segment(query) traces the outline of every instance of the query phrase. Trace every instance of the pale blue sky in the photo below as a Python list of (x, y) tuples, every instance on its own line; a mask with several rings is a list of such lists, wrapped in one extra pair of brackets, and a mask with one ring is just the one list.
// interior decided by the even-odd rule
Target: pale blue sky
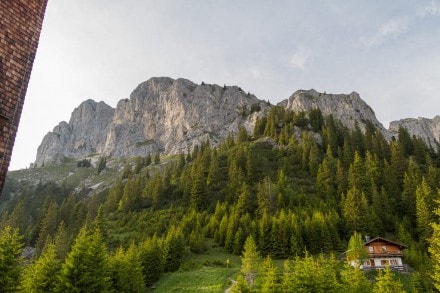
[(276, 103), (287, 98), (296, 90), (312, 88), (330, 93), (349, 93), (355, 90), (374, 109), (379, 120), (387, 127), (390, 121), (402, 118), (423, 116), (430, 118), (440, 113), (440, 0), (402, 1), (295, 1), (243, 0), (225, 1), (203, 0), (169, 1), (113, 0), (55, 0), (49, 2), (12, 159), (11, 169), (25, 168), (35, 160), (36, 150), (44, 135), (62, 120), (68, 121), (72, 110), (84, 100), (90, 98), (115, 106), (119, 99), (126, 98), (139, 83), (155, 76), (183, 77), (197, 82), (237, 85), (261, 98)]

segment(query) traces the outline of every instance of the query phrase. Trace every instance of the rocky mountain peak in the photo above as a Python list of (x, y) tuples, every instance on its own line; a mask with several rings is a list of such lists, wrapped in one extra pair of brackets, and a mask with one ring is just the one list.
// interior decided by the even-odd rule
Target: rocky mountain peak
[(386, 131), (382, 124), (377, 119), (374, 112), (368, 104), (360, 98), (359, 94), (355, 92), (348, 94), (332, 94), (322, 93), (312, 89), (310, 90), (298, 90), (286, 100), (280, 103), (280, 104), (293, 111), (298, 112), (306, 112), (315, 109), (320, 109), (324, 116), (333, 115), (335, 119), (340, 120), (344, 125), (350, 129), (354, 129), (356, 122), (361, 130), (365, 131), (366, 122), (369, 121), (376, 127), (380, 129), (385, 133)]
[[(156, 77), (139, 84), (131, 94), (129, 99), (120, 100), (114, 109), (102, 102), (98, 103), (92, 100), (85, 101), (73, 111), (69, 123), (63, 122), (45, 136), (38, 150), (35, 165), (40, 166), (46, 163), (55, 163), (61, 161), (64, 157), (79, 158), (93, 154), (118, 157), (144, 156), (149, 153), (162, 152), (168, 154), (185, 152), (207, 140), (214, 145), (222, 141), (231, 133), (236, 133), (242, 125), (251, 132), (257, 117), (262, 115), (267, 106), (264, 102), (235, 86), (223, 86), (207, 84), (197, 84), (185, 79), (174, 79), (166, 77)], [(260, 111), (251, 113), (252, 105), (261, 104)]]
[(392, 135), (397, 137), (400, 127), (406, 128), (411, 136), (414, 135), (423, 139), (429, 144), (440, 143), (440, 116), (436, 115), (434, 118), (430, 119), (422, 117), (414, 118), (409, 118), (403, 119), (396, 121), (392, 121), (390, 124), (389, 130)]

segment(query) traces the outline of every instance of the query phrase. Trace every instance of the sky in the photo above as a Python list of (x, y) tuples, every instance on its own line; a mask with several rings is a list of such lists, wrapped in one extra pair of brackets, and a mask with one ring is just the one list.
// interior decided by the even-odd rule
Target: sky
[(330, 93), (350, 93), (355, 90), (374, 110), (378, 119), (387, 127), (390, 121), (419, 116), (430, 118), (440, 114), (440, 0), (391, 0), (387, 1), (373, 0), (305, 0), (301, 1), (233, 0), (160, 0), (49, 0), (13, 153), (10, 170), (26, 168), (35, 160), (38, 147), (46, 133), (52, 130), (60, 121), (69, 121), (71, 113), (81, 102), (89, 98), (115, 106), (120, 99), (127, 98), (138, 84), (152, 77), (163, 76), (188, 79), (196, 83), (210, 83), (240, 86), (245, 91), (276, 104), (300, 89), (310, 89)]

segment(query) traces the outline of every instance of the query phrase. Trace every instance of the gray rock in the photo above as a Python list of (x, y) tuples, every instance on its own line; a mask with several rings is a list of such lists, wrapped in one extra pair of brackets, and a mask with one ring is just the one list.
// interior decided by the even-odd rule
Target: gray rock
[(298, 90), (287, 100), (285, 100), (278, 104), (287, 108), (295, 112), (307, 112), (313, 109), (320, 109), (324, 116), (333, 115), (334, 118), (341, 121), (343, 125), (350, 129), (354, 129), (356, 122), (362, 131), (365, 131), (366, 122), (369, 121), (386, 135), (387, 131), (377, 119), (374, 112), (369, 105), (364, 102), (360, 97), (358, 93), (354, 92), (348, 95), (344, 94), (332, 94), (320, 93), (312, 89), (310, 90)]
[[(59, 163), (65, 157), (77, 159), (94, 154), (116, 157), (144, 156), (150, 153), (162, 152), (166, 154), (174, 154), (187, 151), (207, 140), (213, 145), (223, 141), (229, 134), (237, 133), (239, 128), (243, 126), (251, 133), (257, 117), (263, 115), (268, 106), (253, 95), (244, 93), (240, 88), (235, 86), (221, 87), (217, 85), (197, 84), (185, 79), (174, 80), (166, 77), (153, 78), (139, 85), (132, 93), (129, 99), (120, 100), (115, 110), (106, 105), (89, 100), (83, 103), (73, 112), (69, 123), (62, 122), (51, 132), (46, 135), (38, 149), (36, 162), (34, 166), (38, 167), (46, 163)], [(250, 113), (253, 104), (260, 104), (262, 111)]]
[(396, 137), (398, 136), (398, 132), (400, 127), (406, 128), (411, 136), (416, 136), (421, 138), (428, 144), (434, 147), (436, 143), (440, 143), (440, 116), (436, 116), (431, 119), (421, 117), (417, 118), (408, 118), (396, 121), (391, 122), (390, 125), (389, 130), (391, 134)]

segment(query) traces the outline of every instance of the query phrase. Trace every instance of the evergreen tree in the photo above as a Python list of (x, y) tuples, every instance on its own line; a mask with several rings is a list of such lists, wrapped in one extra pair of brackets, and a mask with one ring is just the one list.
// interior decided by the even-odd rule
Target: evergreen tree
[(143, 242), (140, 248), (140, 256), (139, 256), (142, 266), (143, 273), (145, 284), (148, 287), (152, 285), (156, 281), (159, 279), (163, 271), (163, 252), (160, 246), (158, 238), (156, 236), (149, 238)]
[(395, 278), (395, 277), (389, 266), (388, 266), (383, 270), (379, 271), (373, 290), (374, 293), (405, 293), (405, 291), (401, 282)]
[(103, 244), (101, 235), (98, 229), (92, 233), (87, 231), (86, 227), (83, 227), (76, 238), (71, 250), (62, 266), (60, 275), (60, 279), (57, 290), (63, 292), (102, 292), (108, 289), (108, 274), (107, 253), (105, 245)]
[(118, 204), (120, 200), (123, 195), (124, 189), (124, 187), (120, 179), (118, 178), (115, 183), (114, 186), (109, 189), (109, 193), (103, 207), (104, 211), (106, 215), (110, 215), (112, 213), (116, 212), (118, 208)]
[(57, 258), (55, 246), (53, 243), (49, 243), (39, 258), (33, 263), (27, 267), (24, 273), (22, 288), (24, 292), (39, 293), (54, 292), (58, 283), (58, 276), (61, 266), (61, 261)]
[(46, 212), (41, 225), (40, 231), (37, 242), (36, 243), (36, 249), (40, 252), (42, 251), (48, 236), (52, 236), (55, 234), (57, 226), (57, 214), (58, 206), (55, 202), (51, 202)]
[(259, 277), (261, 285), (260, 286), (260, 292), (277, 292), (278, 290), (278, 282), (277, 269), (272, 260), (270, 256), (267, 256), (265, 260), (263, 262), (261, 266), (261, 276)]
[(362, 237), (363, 236), (355, 231), (353, 235), (351, 236), (348, 244), (348, 248), (346, 252), (347, 260), (350, 262), (354, 263), (356, 268), (360, 268), (359, 267), (366, 259), (368, 259), (369, 255), (365, 249), (364, 244)]
[(372, 285), (365, 275), (363, 271), (358, 267), (353, 267), (347, 264), (341, 272), (341, 279), (344, 291), (352, 293), (369, 293), (372, 289)]
[(66, 226), (62, 220), (58, 227), (54, 237), (53, 238), (53, 243), (55, 248), (56, 254), (56, 258), (62, 261), (64, 260), (68, 253), (70, 249), (70, 241), (69, 236), (67, 233)]
[[(437, 206), (434, 211), (435, 215), (437, 216), (437, 220), (430, 224), (433, 231), (432, 235), (429, 239), (429, 246), (428, 250), (430, 254), (432, 262), (432, 269), (431, 278), (436, 289), (440, 291), (440, 224), (439, 220), (440, 214), (440, 209), (439, 207), (440, 203), (437, 199)], [(440, 196), (440, 189), (437, 194)]]
[(254, 288), (255, 284), (256, 275), (257, 275), (259, 271), (260, 261), (260, 257), (254, 240), (252, 236), (249, 236), (245, 242), (243, 254), (241, 258), (242, 263), (241, 272), (243, 274), (249, 288)]
[(369, 209), (367, 200), (364, 194), (360, 192), (356, 187), (352, 187), (348, 192), (346, 197), (342, 200), (342, 213), (348, 229), (351, 234), (355, 231), (359, 231), (362, 233), (368, 233), (369, 231), (368, 227), (370, 222), (369, 219)]
[(21, 278), (22, 260), (21, 256), (23, 244), (22, 241), (22, 237), (18, 233), (18, 229), (14, 229), (7, 225), (5, 228), (0, 231), (0, 292), (16, 292)]
[(417, 187), (416, 192), (416, 204), (417, 226), (417, 231), (418, 229), (420, 239), (425, 242), (432, 232), (430, 225), (432, 221), (432, 214), (430, 209), (433, 195), (431, 190), (425, 179), (423, 179), (422, 183)]
[(184, 250), (184, 243), (182, 233), (180, 229), (173, 226), (169, 231), (164, 241), (164, 254), (165, 252), (164, 261), (165, 259), (164, 269), (165, 271), (172, 272), (178, 270), (182, 261), (183, 254)]
[(143, 275), (141, 261), (139, 257), (139, 252), (137, 247), (132, 243), (125, 253), (121, 246), (110, 259), (109, 262), (109, 269), (111, 277), (111, 282), (112, 288), (117, 292), (145, 292), (146, 290)]
[(197, 210), (198, 209), (202, 209), (206, 207), (208, 203), (208, 195), (206, 185), (206, 180), (201, 166), (199, 166), (194, 172), (193, 176), (192, 174), (193, 179), (191, 191), (191, 196), (190, 200), (191, 204), (191, 207)]

